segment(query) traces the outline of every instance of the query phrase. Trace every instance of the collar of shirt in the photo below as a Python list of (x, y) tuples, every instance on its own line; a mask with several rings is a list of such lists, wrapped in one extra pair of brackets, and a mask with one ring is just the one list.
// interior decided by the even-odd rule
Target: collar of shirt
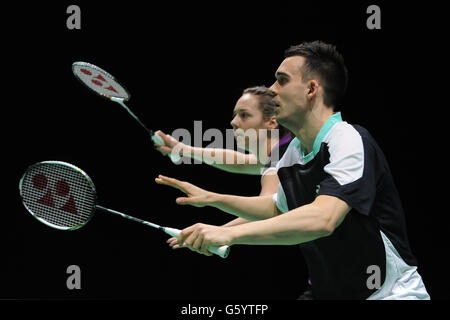
[(298, 138), (294, 138), (290, 143), (295, 146), (298, 150), (299, 154), (301, 154), (305, 163), (308, 162), (315, 157), (316, 154), (320, 151), (320, 147), (323, 140), (326, 135), (335, 124), (342, 121), (342, 117), (339, 111), (328, 118), (321, 128), (315, 139), (313, 146), (313, 150), (309, 153), (305, 155), (301, 149), (301, 143)]

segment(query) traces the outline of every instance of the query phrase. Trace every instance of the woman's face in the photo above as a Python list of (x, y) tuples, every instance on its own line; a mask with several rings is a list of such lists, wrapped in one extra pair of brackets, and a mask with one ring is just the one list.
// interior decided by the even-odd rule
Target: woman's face
[(263, 113), (260, 107), (260, 102), (257, 96), (247, 93), (240, 97), (235, 106), (233, 114), (234, 116), (231, 122), (237, 141), (238, 147), (243, 148), (249, 151), (255, 151), (258, 145), (260, 138), (267, 135), (266, 129), (273, 129), (273, 120), (264, 120)]

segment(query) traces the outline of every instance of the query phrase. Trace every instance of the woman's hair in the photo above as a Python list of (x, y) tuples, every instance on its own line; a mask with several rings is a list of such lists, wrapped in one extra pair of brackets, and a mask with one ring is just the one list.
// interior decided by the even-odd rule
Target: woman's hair
[[(277, 113), (277, 106), (278, 106), (276, 102), (272, 100), (276, 94), (264, 86), (256, 86), (245, 89), (242, 94), (250, 94), (254, 95), (258, 97), (260, 103), (259, 105), (261, 110), (263, 114), (263, 119), (267, 121), (268, 120)], [(279, 134), (280, 139), (286, 135), (291, 133), (285, 128), (282, 125), (278, 124)]]

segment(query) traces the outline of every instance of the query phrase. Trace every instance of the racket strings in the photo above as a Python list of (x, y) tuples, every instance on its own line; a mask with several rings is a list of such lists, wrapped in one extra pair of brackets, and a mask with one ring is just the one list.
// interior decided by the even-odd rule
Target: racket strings
[(102, 69), (94, 65), (84, 62), (75, 62), (72, 66), (73, 73), (79, 80), (92, 90), (99, 94), (103, 96), (110, 97), (116, 97), (121, 99), (128, 100), (130, 96), (126, 89), (121, 85), (118, 82), (113, 76)]
[(43, 164), (33, 167), (26, 175), (22, 184), (22, 193), (23, 201), (29, 209), (37, 218), (41, 219), (50, 224), (63, 228), (75, 228), (84, 225), (90, 218), (95, 206), (95, 190), (93, 186), (85, 175), (68, 166), (55, 164)]

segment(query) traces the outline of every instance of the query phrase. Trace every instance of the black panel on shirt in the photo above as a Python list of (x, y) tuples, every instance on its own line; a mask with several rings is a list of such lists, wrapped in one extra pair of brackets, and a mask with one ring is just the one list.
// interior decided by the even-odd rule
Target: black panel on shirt
[(316, 188), (327, 175), (323, 170), (324, 166), (329, 163), (329, 154), (327, 145), (322, 143), (319, 153), (311, 160), (305, 164), (295, 164), (292, 166), (279, 168), (277, 172), (284, 191), (286, 196), (288, 207), (291, 211), (294, 208), (313, 202), (316, 196)]
[(329, 162), (329, 154), (328, 145), (324, 142), (315, 158), (304, 165), (296, 164), (290, 167), (283, 167), (277, 171), (286, 197), (289, 210), (313, 202), (316, 196), (316, 187), (320, 184), (319, 195), (328, 195), (335, 196), (343, 200), (352, 208), (343, 221), (330, 236), (311, 241), (300, 245), (308, 265), (315, 299), (366, 299), (377, 290), (368, 288), (366, 282), (369, 276), (366, 269), (373, 264), (380, 267), (383, 284), (386, 274), (386, 259), (384, 245), (380, 232), (381, 229), (391, 241), (405, 262), (410, 265), (416, 265), (416, 261), (410, 250), (406, 232), (406, 227), (402, 206), (385, 158), (381, 150), (366, 129), (359, 126), (354, 126), (362, 138), (364, 149), (364, 168), (362, 177), (355, 181), (341, 186), (337, 180), (323, 170)]
[(394, 183), (387, 161), (382, 151), (368, 131), (359, 125), (352, 126), (358, 131), (362, 138), (364, 149), (364, 167), (363, 176), (359, 179), (351, 183), (345, 185), (341, 185), (330, 175), (322, 181), (319, 194), (325, 194), (335, 196), (343, 200), (359, 213), (373, 217), (378, 223), (380, 229), (390, 240), (399, 253), (402, 258), (407, 264), (412, 266), (417, 265), (417, 261), (411, 251), (407, 235), (405, 216), (399, 195)]
[[(356, 215), (350, 211), (335, 232), (330, 236), (301, 244), (300, 247), (307, 263), (315, 299), (365, 299), (377, 290), (368, 290), (366, 282), (368, 276), (366, 272), (368, 265), (379, 265), (383, 283), (385, 278), (385, 255), (384, 246), (380, 235), (373, 221), (368, 222), (363, 220), (361, 215)], [(289, 210), (311, 203), (315, 200), (317, 187), (323, 181), (330, 177), (323, 169), (329, 162), (330, 155), (326, 143), (322, 143), (320, 150), (314, 158), (305, 164), (296, 164), (290, 167), (283, 167), (277, 171), (286, 197)], [(356, 259), (359, 263), (355, 264)]]

